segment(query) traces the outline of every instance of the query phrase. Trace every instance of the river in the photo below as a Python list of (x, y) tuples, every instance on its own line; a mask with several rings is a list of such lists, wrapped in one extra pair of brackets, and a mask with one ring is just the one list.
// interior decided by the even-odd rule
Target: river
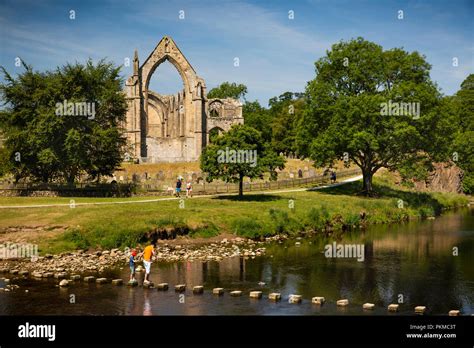
[[(151, 279), (154, 283), (168, 282), (171, 290), (165, 291), (135, 287), (91, 284), (76, 282), (67, 288), (56, 288), (57, 280), (14, 279), (13, 283), (21, 287), (13, 292), (0, 292), (0, 315), (260, 315), (395, 315), (414, 314), (414, 306), (421, 305), (428, 307), (427, 314), (446, 315), (451, 309), (460, 309), (463, 315), (474, 314), (474, 210), (468, 208), (444, 214), (434, 220), (416, 221), (394, 225), (372, 226), (365, 231), (354, 231), (336, 239), (316, 237), (297, 240), (289, 240), (281, 244), (268, 244), (266, 255), (252, 259), (232, 258), (217, 262), (153, 263)], [(339, 245), (355, 244), (364, 246), (364, 258), (362, 262), (354, 258), (327, 258), (324, 253), (325, 245), (335, 242)], [(106, 277), (128, 279), (128, 265), (121, 269), (109, 272)], [(303, 295), (302, 304), (289, 304), (288, 297), (291, 293)], [(280, 292), (283, 300), (275, 303), (268, 301), (269, 292)], [(327, 302), (322, 306), (311, 304), (312, 296), (324, 296)], [(173, 290), (174, 284), (188, 284), (186, 292), (180, 295)], [(389, 303), (400, 303), (399, 312), (394, 314), (386, 312)], [(263, 299), (249, 299), (250, 290), (262, 290)], [(194, 295), (191, 287), (195, 285), (203, 285), (205, 290), (202, 295)], [(216, 296), (211, 293), (214, 287), (226, 288), (224, 296)], [(349, 307), (337, 307), (335, 301), (344, 298), (349, 299)], [(243, 290), (242, 297), (230, 297), (229, 290)], [(362, 303), (375, 303), (375, 310), (362, 310)], [(141, 285), (142, 273), (137, 276)], [(0, 279), (0, 287), (4, 287), (4, 282)]]

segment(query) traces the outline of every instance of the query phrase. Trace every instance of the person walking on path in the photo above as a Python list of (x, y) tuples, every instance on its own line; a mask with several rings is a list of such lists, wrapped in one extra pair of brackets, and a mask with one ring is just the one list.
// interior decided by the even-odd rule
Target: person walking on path
[(186, 186), (186, 198), (192, 197), (192, 183), (190, 182), (188, 182)]
[(331, 173), (330, 179), (331, 177), (331, 183), (335, 183), (336, 181), (336, 173), (337, 172), (333, 171)]
[(180, 197), (181, 188), (182, 184), (182, 179), (178, 177), (178, 179), (176, 183), (176, 197)]
[(149, 277), (151, 268), (152, 258), (152, 257), (155, 253), (154, 249), (156, 245), (156, 241), (153, 241), (153, 242), (146, 247), (145, 247), (143, 255), (143, 262), (145, 270), (145, 276), (144, 283), (148, 283), (150, 282)]

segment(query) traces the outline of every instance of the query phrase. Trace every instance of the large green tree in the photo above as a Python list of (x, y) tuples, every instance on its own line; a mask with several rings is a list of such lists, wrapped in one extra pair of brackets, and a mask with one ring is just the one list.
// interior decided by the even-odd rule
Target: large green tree
[(297, 143), (300, 154), (311, 157), (317, 166), (332, 165), (337, 159), (347, 160), (347, 164), (352, 162), (359, 166), (363, 175), (363, 191), (370, 195), (373, 191), (372, 182), (373, 175), (382, 167), (395, 170), (402, 166), (424, 164), (429, 165), (434, 161), (443, 161), (449, 157), (450, 136), (455, 130), (451, 113), (443, 106), (442, 98), (437, 87), (431, 80), (429, 74), (431, 68), (423, 56), (416, 52), (409, 53), (399, 48), (384, 50), (377, 44), (358, 38), (346, 42), (342, 41), (332, 46), (331, 50), (315, 63), (316, 78), (308, 83), (306, 91), (307, 97), (306, 109), (298, 123)]
[(96, 179), (101, 175), (111, 175), (120, 164), (122, 156), (121, 152), (125, 142), (120, 125), (125, 120), (126, 106), (125, 96), (122, 91), (122, 81), (119, 75), (120, 68), (102, 60), (95, 65), (90, 59), (86, 64), (68, 64), (53, 71), (37, 72), (25, 64), (25, 71), (14, 78), (2, 67), (6, 82), (0, 85), (0, 92), (4, 107), (0, 114), (0, 125), (5, 137), (2, 163), (15, 177), (17, 181), (23, 178), (46, 182), (57, 181), (66, 181), (71, 183), (82, 174), (87, 174)]
[(204, 149), (200, 159), (201, 170), (207, 174), (206, 180), (210, 182), (216, 179), (220, 179), (226, 182), (239, 183), (239, 195), (243, 196), (243, 181), (245, 177), (254, 178), (263, 178), (265, 173), (269, 173), (272, 180), (276, 180), (277, 176), (276, 169), (284, 169), (284, 158), (276, 154), (263, 140), (260, 132), (246, 125), (234, 125), (229, 131), (215, 138), (214, 143), (209, 145)]
[(462, 83), (460, 89), (453, 98), (454, 103), (457, 108), (458, 116), (458, 123), (459, 127), (454, 141), (453, 152), (453, 159), (464, 172), (463, 183), (463, 191), (470, 194), (474, 193), (474, 74), (470, 74)]

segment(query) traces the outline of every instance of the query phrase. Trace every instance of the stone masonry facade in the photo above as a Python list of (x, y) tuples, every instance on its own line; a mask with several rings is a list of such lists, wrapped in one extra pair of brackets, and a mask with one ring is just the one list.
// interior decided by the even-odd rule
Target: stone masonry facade
[[(138, 52), (136, 50), (133, 61), (133, 75), (126, 80), (126, 95), (128, 106), (125, 128), (128, 145), (127, 153), (131, 159), (137, 160), (141, 163), (176, 162), (197, 161), (203, 149), (209, 142), (209, 134), (225, 132), (234, 124), (243, 124), (241, 101), (229, 98), (221, 99), (207, 99), (206, 94), (206, 88), (205, 81), (197, 75), (193, 68), (170, 37), (164, 36), (142, 65), (139, 64)], [(175, 95), (161, 95), (148, 89), (151, 77), (158, 66), (166, 60), (173, 64), (182, 78), (184, 89)]]

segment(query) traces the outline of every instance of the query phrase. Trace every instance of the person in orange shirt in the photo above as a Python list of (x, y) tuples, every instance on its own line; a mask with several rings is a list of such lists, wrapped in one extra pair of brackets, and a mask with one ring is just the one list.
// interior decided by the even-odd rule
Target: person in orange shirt
[(143, 260), (145, 271), (145, 276), (144, 283), (149, 281), (149, 277), (151, 266), (152, 261), (152, 257), (155, 253), (154, 249), (156, 245), (156, 241), (153, 241), (151, 244), (146, 247), (145, 247), (143, 255)]

